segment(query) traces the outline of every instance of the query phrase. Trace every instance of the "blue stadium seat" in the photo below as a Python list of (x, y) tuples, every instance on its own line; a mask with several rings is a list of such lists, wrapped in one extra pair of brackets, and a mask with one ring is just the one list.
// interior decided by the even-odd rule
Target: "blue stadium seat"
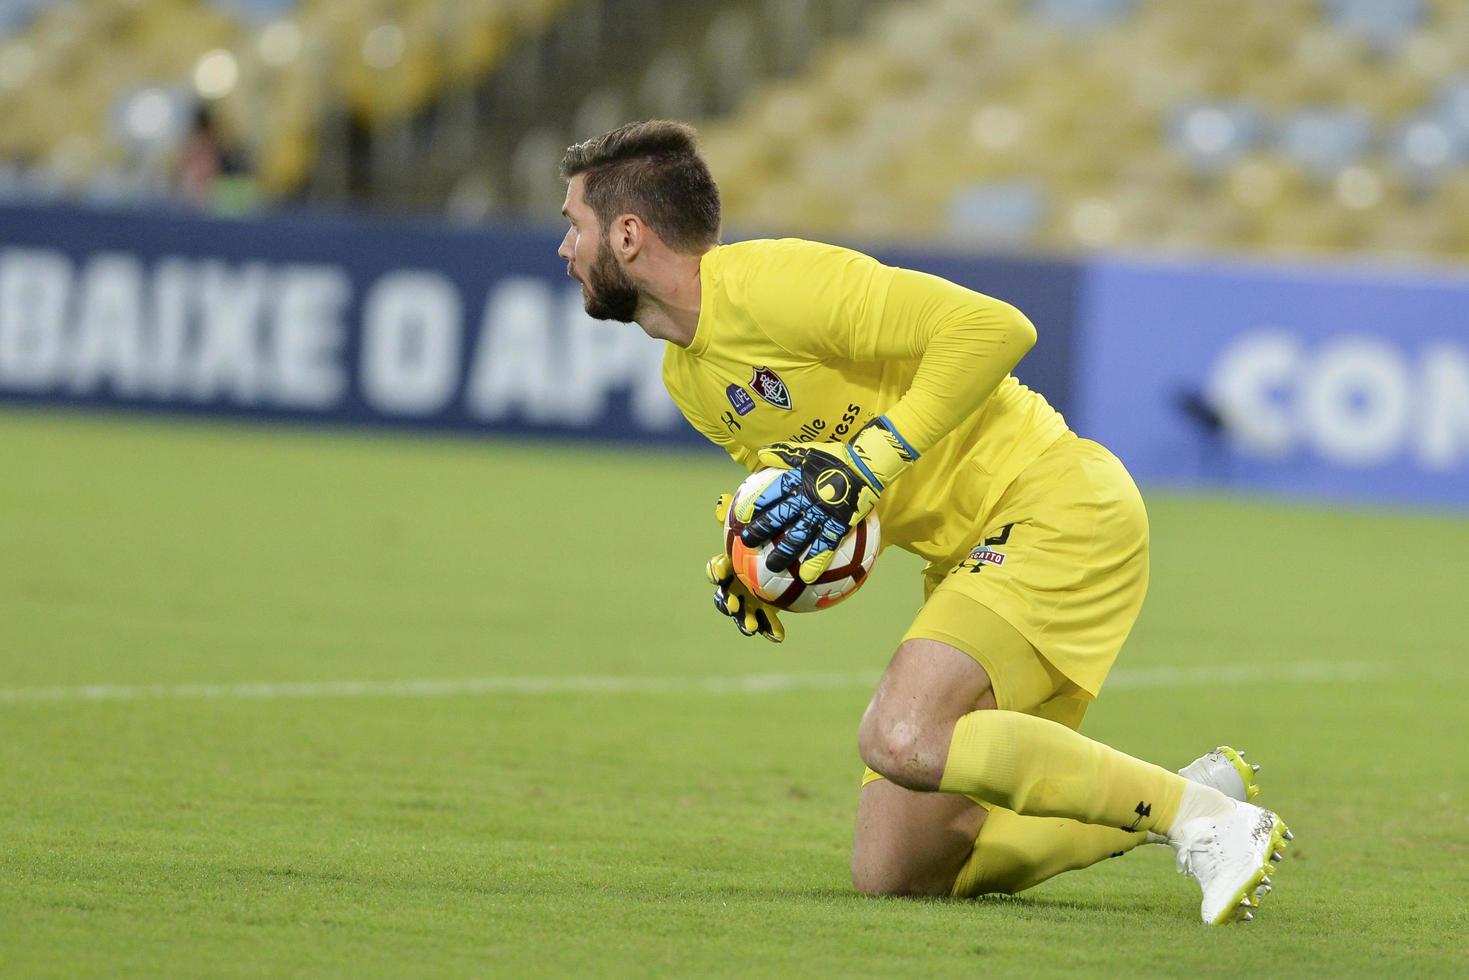
[(1469, 73), (1448, 80), (1441, 87), (1435, 100), (1434, 113), (1444, 124), (1456, 132), (1469, 136)]
[(1069, 31), (1084, 31), (1098, 29), (1129, 16), (1136, 6), (1136, 0), (1033, 0), (1032, 9), (1033, 15), (1049, 26)]
[(949, 211), (950, 232), (957, 238), (973, 242), (1019, 245), (1031, 241), (1038, 233), (1046, 218), (1047, 204), (1043, 189), (1037, 184), (1025, 180), (972, 185), (957, 192), (952, 199)]
[(1320, 177), (1328, 177), (1359, 160), (1370, 146), (1373, 134), (1372, 120), (1365, 112), (1346, 108), (1318, 108), (1298, 111), (1282, 120), (1277, 140), (1283, 154), (1307, 172)]
[(62, 200), (66, 197), (67, 189), (62, 179), (49, 168), (42, 166), (33, 166), (19, 169), (13, 191), (20, 200), (51, 202)]
[(46, 7), (58, 5), (64, 0), (0, 0), (0, 39), (10, 33), (19, 31), (29, 25), (33, 17)]
[(1411, 183), (1420, 187), (1433, 186), (1464, 165), (1469, 155), (1469, 130), (1456, 130), (1437, 115), (1426, 114), (1405, 121), (1392, 136), (1389, 145), (1389, 155), (1396, 169)]
[(1327, 11), (1329, 21), (1337, 30), (1354, 37), (1375, 48), (1390, 47), (1403, 39), (1423, 23), (1427, 12), (1423, 0), (1328, 0)]
[(124, 146), (139, 148), (170, 146), (185, 136), (194, 101), (192, 94), (180, 87), (145, 86), (120, 93), (113, 102), (109, 116), (109, 122), (115, 138)]
[(1248, 103), (1230, 102), (1211, 102), (1186, 105), (1176, 111), (1169, 127), (1169, 143), (1185, 158), (1194, 170), (1208, 174), (1217, 173), (1248, 151), (1259, 141), (1263, 127), (1258, 111)]
[(22, 173), (19, 165), (5, 161), (0, 161), (0, 201), (20, 199), (23, 187), (22, 182)]
[(299, 0), (210, 0), (211, 5), (237, 20), (248, 23), (263, 24), (295, 12), (299, 4)]

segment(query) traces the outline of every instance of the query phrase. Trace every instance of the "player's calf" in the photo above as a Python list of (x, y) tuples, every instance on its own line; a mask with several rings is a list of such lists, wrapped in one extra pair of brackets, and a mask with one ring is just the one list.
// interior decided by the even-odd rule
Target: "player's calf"
[(986, 811), (965, 797), (949, 794), (911, 792), (883, 779), (867, 781), (861, 790), (851, 860), (851, 880), (857, 892), (872, 896), (949, 896), (959, 871), (970, 854)]

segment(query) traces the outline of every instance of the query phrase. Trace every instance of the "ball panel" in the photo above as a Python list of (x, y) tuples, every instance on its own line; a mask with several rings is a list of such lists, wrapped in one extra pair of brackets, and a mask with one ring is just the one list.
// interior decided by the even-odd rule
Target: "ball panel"
[[(736, 575), (745, 583), (760, 582), (760, 565), (764, 557), (759, 550), (750, 548), (736, 537), (733, 558)], [(764, 594), (758, 593), (763, 598), (767, 598)]]

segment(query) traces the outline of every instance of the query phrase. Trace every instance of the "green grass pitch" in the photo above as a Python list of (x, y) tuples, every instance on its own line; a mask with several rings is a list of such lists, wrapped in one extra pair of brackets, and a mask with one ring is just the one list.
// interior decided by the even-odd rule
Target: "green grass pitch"
[[(743, 639), (712, 611), (701, 563), (718, 545), (711, 504), (740, 474), (718, 457), (7, 412), (0, 414), (0, 972), (8, 976), (221, 975), (1439, 976), (1466, 973), (1469, 873), (1465, 706), (1469, 688), (1469, 520), (1149, 494), (1154, 536), (1153, 588), (1142, 618), (1086, 728), (1088, 734), (1174, 768), (1221, 741), (1244, 747), (1262, 765), (1263, 801), (1285, 815), (1298, 839), (1257, 922), (1212, 932), (1197, 923), (1197, 886), (1175, 875), (1167, 849), (1147, 848), (1013, 898), (966, 901), (867, 900), (850, 892), (846, 865), (859, 770), (854, 734), (869, 688), (919, 601), (918, 563), (890, 550), (862, 595), (828, 614), (789, 618), (785, 646)], [(708, 680), (776, 674), (765, 687)]]

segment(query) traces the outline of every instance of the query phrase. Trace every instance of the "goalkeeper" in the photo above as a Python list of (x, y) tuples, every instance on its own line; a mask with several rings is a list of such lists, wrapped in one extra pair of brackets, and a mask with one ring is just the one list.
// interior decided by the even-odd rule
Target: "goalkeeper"
[[(851, 863), (855, 887), (870, 894), (949, 895), (1014, 892), (1154, 839), (1172, 845), (1181, 871), (1198, 878), (1206, 923), (1248, 919), (1265, 895), (1288, 830), (1275, 814), (1248, 803), (1253, 773), (1230, 749), (1211, 753), (1179, 774), (1128, 756), (1078, 732), (1141, 608), (1148, 580), (1148, 529), (1142, 500), (1121, 463), (1106, 449), (1071, 432), (1059, 414), (1009, 373), (1035, 342), (1035, 328), (1015, 307), (933, 276), (887, 266), (854, 251), (796, 239), (719, 245), (720, 195), (687, 125), (646, 121), (570, 147), (563, 161), (569, 228), (559, 250), (591, 316), (636, 324), (667, 343), (663, 372), (668, 391), (692, 425), (751, 471), (767, 464), (787, 469), (748, 509), (747, 544), (781, 536), (771, 560), (814, 580), (844, 533), (875, 509), (886, 541), (927, 558), (924, 604), (899, 644), (859, 725), (859, 748), (866, 765)], [(777, 614), (750, 596), (719, 557), (709, 562), (718, 606), (748, 635), (785, 638)]]

